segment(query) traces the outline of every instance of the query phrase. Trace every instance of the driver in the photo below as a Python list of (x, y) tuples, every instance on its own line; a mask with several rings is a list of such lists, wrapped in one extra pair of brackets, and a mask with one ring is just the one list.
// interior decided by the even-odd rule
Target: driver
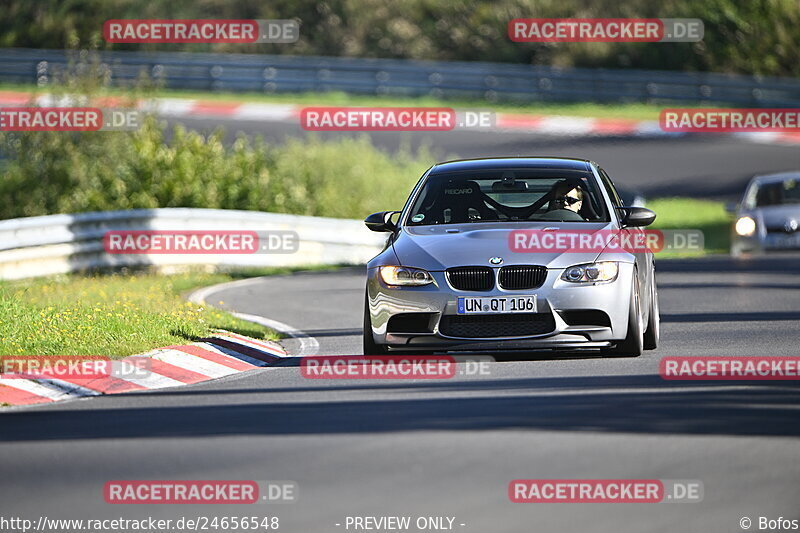
[(550, 204), (550, 210), (564, 209), (579, 213), (583, 204), (584, 194), (583, 189), (567, 181), (563, 181), (556, 184), (553, 189), (553, 199)]

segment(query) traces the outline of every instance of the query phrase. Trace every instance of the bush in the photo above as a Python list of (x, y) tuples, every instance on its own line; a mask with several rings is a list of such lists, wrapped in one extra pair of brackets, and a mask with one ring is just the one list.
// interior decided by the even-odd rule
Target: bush
[(252, 210), (345, 218), (361, 218), (371, 212), (400, 206), (418, 177), (433, 163), (433, 156), (426, 149), (388, 154), (375, 149), (367, 137), (324, 142), (314, 137), (307, 141), (291, 140), (280, 146), (271, 146), (258, 139), (251, 141), (241, 136), (230, 147), (224, 144), (222, 131), (206, 136), (176, 126), (169, 140), (159, 121), (152, 117), (136, 132), (84, 132), (80, 133), (46, 132), (9, 133), (0, 135), (0, 141), (6, 148), (8, 160), (0, 186), (0, 218), (10, 218), (63, 213), (161, 207), (193, 207)]

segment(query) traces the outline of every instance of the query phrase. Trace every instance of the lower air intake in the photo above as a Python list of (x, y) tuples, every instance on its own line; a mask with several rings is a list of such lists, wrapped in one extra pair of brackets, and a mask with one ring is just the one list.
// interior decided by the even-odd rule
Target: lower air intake
[(551, 332), (556, 328), (552, 315), (548, 313), (526, 314), (520, 313), (518, 314), (477, 315), (462, 316), (458, 315), (446, 315), (441, 318), (439, 330), (442, 335), (453, 337), (470, 338), (518, 337), (522, 336), (541, 335)]

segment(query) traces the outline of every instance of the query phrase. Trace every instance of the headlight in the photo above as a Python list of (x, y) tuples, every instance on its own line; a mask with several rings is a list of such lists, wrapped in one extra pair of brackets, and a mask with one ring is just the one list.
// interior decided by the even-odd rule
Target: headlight
[(753, 218), (747, 216), (743, 216), (737, 220), (735, 226), (735, 230), (738, 235), (743, 236), (752, 236), (755, 232), (756, 228), (756, 224)]
[(561, 277), (562, 280), (575, 283), (592, 282), (607, 282), (615, 280), (618, 274), (618, 262), (599, 262), (588, 264), (578, 265), (567, 268)]
[(387, 285), (402, 286), (420, 286), (432, 283), (433, 279), (427, 271), (410, 267), (392, 266), (381, 266), (379, 269), (380, 277)]

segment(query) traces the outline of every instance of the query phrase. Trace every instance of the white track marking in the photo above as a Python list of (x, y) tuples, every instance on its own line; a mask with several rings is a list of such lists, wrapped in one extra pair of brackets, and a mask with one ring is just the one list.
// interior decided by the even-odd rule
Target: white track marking
[(299, 341), (300, 345), (299, 349), (295, 355), (298, 356), (307, 356), (316, 355), (319, 350), (319, 343), (314, 337), (310, 336), (303, 331), (281, 322), (257, 315), (248, 314), (235, 312), (231, 312), (232, 315), (238, 318), (265, 326), (295, 339)]
[(169, 116), (189, 116), (194, 114), (193, 110), (197, 102), (196, 100), (182, 99), (165, 98), (163, 99), (157, 99), (141, 102), (140, 107), (146, 110), (155, 111), (160, 115)]
[[(292, 355), (301, 356), (307, 356), (316, 355), (319, 350), (319, 342), (313, 337), (308, 335), (304, 332), (287, 324), (261, 316), (257, 315), (234, 312), (228, 311), (235, 317), (267, 327), (285, 335), (298, 340), (300, 344), (298, 353)], [(259, 283), (264, 280), (264, 277), (260, 277), (224, 283), (200, 289), (190, 294), (188, 299), (192, 302), (201, 304), (212, 305), (208, 299), (215, 293), (232, 288), (236, 288)]]
[(294, 105), (256, 104), (241, 104), (232, 115), (235, 118), (246, 120), (263, 120), (286, 121), (295, 120), (299, 113)]
[(573, 135), (577, 136), (591, 134), (594, 130), (595, 120), (591, 118), (570, 117), (558, 116), (550, 116), (542, 119), (535, 130), (540, 133), (556, 135)]
[(211, 295), (217, 292), (231, 288), (245, 286), (258, 283), (264, 278), (262, 277), (227, 282), (202, 288), (195, 291), (189, 295), (188, 300), (191, 302), (201, 304), (213, 305), (213, 302), (208, 301)]

